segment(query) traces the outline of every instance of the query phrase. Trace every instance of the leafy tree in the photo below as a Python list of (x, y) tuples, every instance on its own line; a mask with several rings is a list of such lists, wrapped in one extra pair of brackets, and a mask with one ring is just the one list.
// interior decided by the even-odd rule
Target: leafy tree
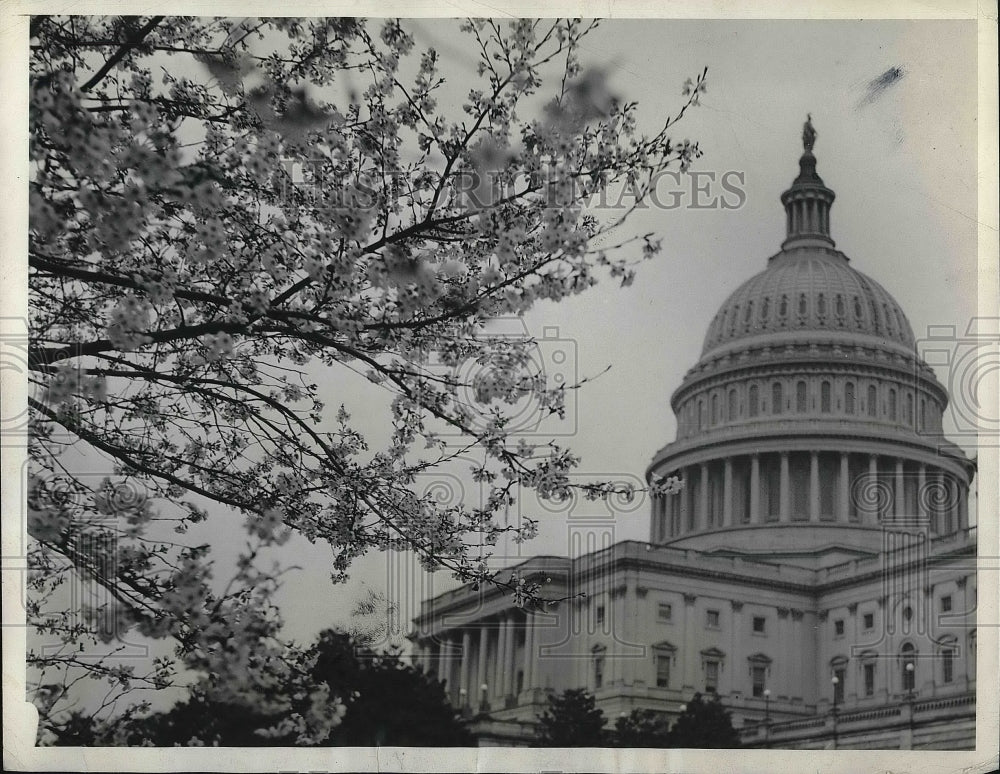
[(443, 682), (403, 662), (396, 647), (380, 654), (362, 645), (347, 634), (329, 630), (322, 632), (316, 647), (317, 659), (313, 672), (314, 678), (328, 684), (332, 693), (347, 697), (347, 708), (341, 723), (332, 732), (324, 744), (358, 746), (473, 746), (473, 739), (463, 724), (457, 711), (447, 700)]
[(697, 692), (692, 699), (687, 702), (684, 712), (675, 721), (669, 735), (670, 748), (735, 748), (740, 746), (739, 735), (733, 727), (729, 711), (724, 707), (717, 693), (708, 702)]
[(537, 733), (538, 746), (567, 747), (594, 747), (603, 746), (605, 739), (605, 717), (603, 711), (596, 707), (595, 697), (584, 689), (569, 689), (560, 694), (553, 694), (548, 697), (548, 709), (538, 718)]
[[(85, 678), (105, 678), (112, 687), (91, 717), (107, 718), (134, 687), (162, 688), (194, 680), (199, 701), (264, 709), (261, 720), (296, 713), (298, 743), (325, 738), (339, 717), (336, 696), (295, 713), (299, 694), (318, 696), (305, 653), (280, 639), (281, 621), (271, 601), (280, 574), (255, 568), (259, 550), (284, 540), (290, 530), (333, 547), (332, 578), (343, 580), (353, 559), (370, 550), (414, 550), (429, 569), (446, 568), (462, 580), (503, 585), (469, 546), (493, 546), (504, 532), (531, 538), (534, 522), (511, 528), (499, 517), (519, 487), (535, 488), (542, 497), (565, 494), (576, 456), (555, 443), (534, 446), (517, 439), (509, 408), (529, 397), (549, 416), (562, 416), (567, 388), (529, 371), (534, 342), (488, 336), (488, 321), (581, 292), (604, 273), (627, 286), (637, 262), (658, 253), (654, 235), (615, 237), (660, 172), (698, 156), (696, 143), (672, 141), (668, 132), (704, 89), (704, 71), (685, 87), (686, 99), (655, 135), (636, 132), (637, 105), (612, 96), (600, 74), (582, 70), (580, 41), (595, 26), (575, 20), (468, 21), (460, 29), (478, 60), (466, 101), (452, 116), (440, 110), (445, 81), (437, 51), (420, 49), (398, 20), (34, 16), (30, 22), (29, 383), (29, 624), (61, 648), (32, 648), (28, 655), (43, 742), (65, 730), (67, 699)], [(362, 375), (387, 396), (388, 446), (373, 453), (344, 405), (326, 409), (315, 383)], [(462, 435), (487, 494), (482, 502), (444, 507), (412, 486), (416, 475), (455, 456), (442, 434)], [(214, 576), (207, 547), (178, 545), (171, 535), (226, 510), (242, 514), (251, 537), (228, 584)], [(128, 631), (177, 644), (144, 675), (114, 659)], [(74, 577), (100, 589), (104, 599), (83, 620), (62, 592)], [(619, 186), (636, 197), (610, 217), (587, 210), (591, 198)], [(489, 367), (477, 378), (466, 378), (459, 365), (474, 361)], [(591, 498), (608, 494), (613, 487), (599, 483), (584, 487)], [(310, 186), (296, 183), (298, 167), (306, 167)]]
[[(328, 686), (330, 694), (346, 697), (339, 723), (327, 737), (307, 742), (312, 745), (376, 746), (472, 746), (473, 740), (453, 707), (448, 702), (441, 682), (404, 663), (396, 650), (378, 653), (357, 642), (347, 633), (325, 629), (309, 652), (313, 659), (312, 676), (317, 684)], [(76, 716), (59, 737), (58, 744), (98, 744), (117, 743), (154, 745), (197, 744), (228, 746), (300, 745), (293, 716), (319, 697), (300, 696), (300, 706), (278, 719), (251, 705), (216, 701), (199, 691), (166, 711), (128, 719), (111, 727), (97, 729), (84, 717)], [(257, 730), (271, 728), (266, 734)]]
[(636, 709), (627, 715), (618, 718), (615, 725), (614, 738), (614, 745), (620, 747), (670, 747), (669, 722), (665, 715), (651, 710)]

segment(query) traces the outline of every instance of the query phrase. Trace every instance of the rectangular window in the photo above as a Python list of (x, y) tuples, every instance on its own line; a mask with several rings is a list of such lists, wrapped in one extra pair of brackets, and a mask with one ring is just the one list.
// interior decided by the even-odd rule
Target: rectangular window
[(844, 620), (840, 619), (836, 619), (834, 623), (835, 636), (843, 636), (845, 631), (845, 627)]
[(658, 620), (663, 621), (672, 621), (672, 608), (671, 604), (663, 603), (659, 603), (657, 609)]
[(944, 612), (950, 612), (952, 609), (952, 598), (949, 594), (948, 596), (943, 596), (940, 601), (941, 611)]
[(874, 613), (865, 613), (863, 617), (863, 627), (865, 631), (873, 630), (874, 626)]
[(710, 660), (705, 662), (705, 692), (713, 694), (717, 692), (719, 671), (719, 661)]
[(865, 696), (873, 696), (875, 691), (875, 663), (869, 663), (863, 665), (864, 686)]
[(597, 624), (601, 624), (604, 622), (605, 608), (603, 605), (597, 605), (595, 612), (595, 619)]
[(719, 628), (719, 612), (716, 610), (708, 610), (706, 613), (706, 626), (712, 628)]
[(766, 668), (762, 666), (753, 666), (751, 669), (752, 683), (752, 695), (755, 697), (763, 697), (765, 688)]
[(594, 678), (595, 688), (601, 688), (603, 684), (604, 666), (604, 656), (596, 656), (594, 659)]
[(669, 687), (670, 673), (670, 656), (665, 654), (656, 655), (655, 661), (656, 675), (656, 686), (662, 688)]
[(944, 649), (941, 654), (942, 658), (942, 678), (944, 683), (951, 683), (954, 678), (954, 651), (950, 649)]
[(754, 616), (752, 625), (754, 633), (764, 633), (766, 625), (766, 618), (761, 616)]

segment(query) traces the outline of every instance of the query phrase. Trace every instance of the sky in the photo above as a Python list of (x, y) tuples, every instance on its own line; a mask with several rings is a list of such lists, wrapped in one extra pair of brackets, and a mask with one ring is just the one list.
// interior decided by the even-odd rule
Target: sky
[[(818, 133), (815, 151), (820, 176), (837, 194), (831, 217), (832, 236), (855, 267), (885, 286), (902, 305), (919, 340), (931, 326), (953, 326), (961, 336), (977, 313), (977, 78), (975, 22), (950, 21), (744, 21), (617, 20), (605, 22), (583, 42), (582, 63), (606, 70), (612, 91), (639, 103), (640, 129), (652, 132), (682, 105), (682, 82), (708, 66), (708, 88), (700, 107), (688, 113), (672, 135), (699, 141), (704, 154), (691, 169), (739, 180), (746, 199), (738, 209), (694, 209), (689, 180), (670, 182), (663, 203), (680, 202), (675, 208), (654, 207), (638, 212), (622, 235), (652, 231), (663, 237), (662, 254), (641, 266), (632, 288), (608, 282), (558, 304), (542, 303), (515, 324), (542, 339), (541, 356), (562, 353), (566, 378), (602, 375), (579, 390), (559, 439), (581, 456), (580, 479), (640, 481), (655, 451), (674, 439), (675, 425), (668, 398), (698, 357), (710, 318), (731, 292), (765, 266), (784, 238), (784, 214), (778, 197), (798, 172), (802, 126), (808, 112)], [(346, 623), (353, 604), (371, 589), (388, 594), (398, 605), (403, 634), (421, 599), (457, 585), (445, 574), (423, 575), (405, 555), (374, 555), (358, 561), (346, 587), (328, 585), (329, 550), (295, 539), (283, 548), (284, 557), (304, 569), (287, 577), (281, 600), (290, 633), (306, 639), (323, 627)], [(568, 554), (568, 528), (574, 516), (599, 516), (612, 540), (647, 539), (648, 507), (644, 500), (610, 507), (602, 503), (544, 504), (529, 496), (511, 510), (542, 517), (539, 537), (523, 546), (500, 545), (510, 564), (533, 554)], [(337, 375), (328, 395), (372, 420), (364, 426), (373, 444), (389, 435), (385, 396), (373, 394), (369, 385)], [(419, 45), (433, 45), (443, 57), (442, 71), (469, 72), (472, 60), (451, 21), (425, 19), (406, 23)], [(448, 497), (476, 498), (476, 491), (460, 473), (444, 471), (419, 483)], [(951, 390), (952, 372), (937, 366), (937, 377)]]

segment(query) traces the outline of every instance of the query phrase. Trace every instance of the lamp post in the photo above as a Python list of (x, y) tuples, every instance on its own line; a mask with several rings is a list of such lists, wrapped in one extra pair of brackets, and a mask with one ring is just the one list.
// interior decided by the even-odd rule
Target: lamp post
[(770, 725), (769, 706), (771, 692), (766, 687), (763, 692), (763, 695), (765, 699), (765, 717), (764, 721), (766, 740), (765, 744), (768, 749), (770, 746), (770, 736), (769, 723)]
[(906, 673), (907, 701), (912, 701), (914, 697), (915, 679), (914, 673), (915, 671), (915, 666), (912, 661), (908, 661), (904, 668)]
[(838, 688), (840, 680), (835, 673), (831, 679), (831, 683), (833, 687), (833, 705), (832, 709), (833, 725), (833, 749), (837, 749), (838, 740), (837, 735), (837, 714), (838, 692)]
[(483, 683), (480, 687), (481, 693), (480, 712), (487, 712), (489, 708), (488, 701), (488, 683)]

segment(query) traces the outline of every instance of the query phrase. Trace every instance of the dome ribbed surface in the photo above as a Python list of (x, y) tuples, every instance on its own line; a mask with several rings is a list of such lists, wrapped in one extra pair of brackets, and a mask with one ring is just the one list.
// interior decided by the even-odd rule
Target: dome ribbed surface
[(730, 295), (711, 322), (703, 345), (702, 356), (739, 340), (774, 333), (843, 332), (895, 343), (915, 350), (915, 340), (910, 324), (899, 305), (881, 285), (851, 267), (841, 253), (821, 249), (802, 249), (780, 254), (773, 259), (767, 269), (751, 278)]

